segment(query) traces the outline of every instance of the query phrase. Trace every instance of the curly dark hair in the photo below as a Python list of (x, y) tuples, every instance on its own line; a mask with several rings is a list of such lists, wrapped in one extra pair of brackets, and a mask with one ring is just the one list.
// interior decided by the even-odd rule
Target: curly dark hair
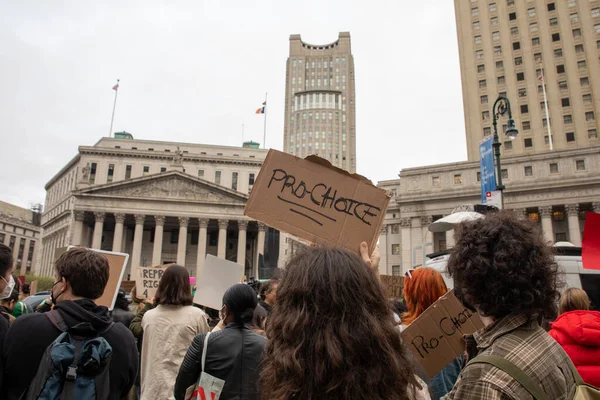
[(261, 398), (270, 400), (299, 399), (334, 399), (338, 400), (364, 398), (375, 400), (391, 400), (415, 398), (410, 391), (420, 387), (415, 377), (414, 368), (401, 341), (400, 332), (395, 328), (391, 309), (378, 279), (357, 254), (344, 249), (320, 248), (307, 248), (290, 261), (280, 282), (277, 302), (267, 323), (267, 341), (260, 379)]
[(559, 296), (558, 288), (562, 283), (559, 279), (559, 268), (554, 260), (552, 248), (546, 244), (539, 226), (529, 219), (522, 219), (509, 210), (496, 213), (488, 214), (483, 218), (475, 221), (463, 223), (457, 228), (455, 245), (451, 252), (448, 263), (448, 273), (453, 278), (456, 295), (467, 305), (473, 305), (482, 315), (496, 319), (512, 314), (522, 314), (528, 317), (551, 317), (555, 312), (555, 304)]

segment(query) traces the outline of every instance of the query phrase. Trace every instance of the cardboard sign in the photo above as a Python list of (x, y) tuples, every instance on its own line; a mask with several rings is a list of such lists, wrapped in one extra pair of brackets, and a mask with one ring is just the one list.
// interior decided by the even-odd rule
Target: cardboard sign
[(233, 285), (240, 282), (244, 272), (244, 266), (227, 260), (215, 257), (211, 255), (207, 255), (205, 261), (203, 271), (196, 281), (196, 292), (193, 303), (217, 310), (221, 310), (223, 296), (226, 290)]
[(138, 278), (136, 281), (136, 297), (140, 298), (144, 298), (151, 299), (155, 297), (155, 294), (162, 276), (169, 265), (159, 267), (137, 267), (138, 274)]
[(35, 280), (30, 283), (30, 293), (29, 291), (30, 296), (35, 295), (37, 292), (38, 280)]
[[(105, 251), (94, 249), (87, 249), (89, 250), (97, 252), (101, 254), (107, 258), (109, 265), (109, 278), (103, 294), (100, 298), (95, 300), (96, 305), (107, 306), (111, 311), (114, 307), (114, 306), (129, 257), (129, 255), (125, 253), (121, 253)], [(69, 246), (67, 251), (77, 247), (75, 246)]]
[(332, 166), (328, 161), (316, 156), (310, 156), (305, 159), (271, 149), (266, 158), (256, 181), (245, 209), (245, 214), (274, 228), (290, 233), (314, 243), (333, 246), (338, 245), (357, 252), (362, 241), (368, 242), (371, 252), (375, 248), (390, 197), (385, 190), (376, 187), (367, 179), (359, 175), (352, 175), (341, 169)]
[(403, 343), (413, 352), (415, 358), (421, 365), (429, 377), (433, 377), (453, 360), (463, 353), (465, 349), (463, 335), (472, 333), (484, 327), (478, 314), (469, 310), (457, 299), (453, 290), (440, 298), (402, 332)]
[(404, 278), (403, 276), (387, 275), (380, 275), (380, 279), (386, 291), (387, 298), (401, 298), (403, 294), (403, 290)]
[(589, 269), (600, 270), (600, 214), (591, 212), (587, 212), (586, 215), (582, 247), (582, 261), (584, 269)]

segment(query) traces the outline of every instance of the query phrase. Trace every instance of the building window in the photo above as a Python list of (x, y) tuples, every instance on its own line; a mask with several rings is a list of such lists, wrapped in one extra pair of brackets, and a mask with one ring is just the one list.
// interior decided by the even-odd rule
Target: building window
[(440, 176), (432, 176), (432, 186), (435, 187), (440, 187), (441, 185), (441, 180)]
[(514, 59), (515, 65), (522, 65), (522, 57), (515, 57)]
[(400, 245), (398, 244), (392, 244), (391, 247), (391, 251), (392, 255), (400, 255)]
[(480, 100), (481, 104), (485, 104), (488, 103), (488, 96), (486, 95), (482, 95), (484, 96), (480, 96)]
[(500, 35), (499, 31), (494, 31), (492, 34), (492, 39), (495, 41), (500, 40)]
[(547, 6), (548, 11), (555, 11), (555, 3), (548, 3)]
[(592, 16), (592, 17), (596, 18), (594, 17), (600, 17), (600, 8), (596, 7), (597, 8), (592, 8), (591, 12)]
[(526, 97), (527, 93), (526, 88), (522, 88), (518, 89), (519, 98), (520, 97)]
[(560, 35), (559, 33), (556, 33), (552, 34), (552, 41), (555, 42), (556, 42), (560, 40)]
[(576, 160), (576, 170), (585, 170), (585, 160)]
[(532, 38), (532, 45), (535, 46), (536, 46), (540, 45), (540, 41), (539, 37), (534, 37), (536, 38)]
[(462, 184), (463, 180), (462, 182), (462, 175), (460, 174), (454, 174), (454, 184)]
[(566, 135), (566, 141), (569, 142), (574, 142), (575, 140), (575, 136), (574, 132), (567, 132)]
[(478, 172), (476, 174), (476, 181), (479, 182), (481, 181), (481, 174), (482, 173)]
[(160, 170), (161, 174), (162, 173), (167, 171), (167, 168), (165, 167), (161, 167)]
[(480, 22), (478, 21), (474, 21), (472, 25), (473, 25), (473, 30), (476, 31), (480, 29)]
[(528, 105), (526, 104), (520, 106), (520, 110), (522, 114), (527, 114), (528, 112)]
[(254, 185), (255, 181), (255, 175), (254, 173), (250, 173), (249, 176), (249, 186), (250, 186)]
[(487, 87), (486, 81), (485, 79), (483, 80), (479, 80), (479, 88), (483, 88)]
[(568, 98), (563, 98), (562, 97), (561, 102), (562, 107), (569, 107), (570, 105), (570, 99)]
[(565, 115), (564, 114), (563, 119), (564, 124), (572, 124), (572, 116), (570, 115)]
[(550, 173), (557, 173), (559, 172), (558, 165), (557, 163), (550, 163), (549, 165)]
[(399, 230), (399, 225), (397, 224), (392, 224), (391, 227), (391, 234), (397, 234), (401, 233), (399, 232), (400, 228)]
[(571, 23), (574, 24), (578, 22), (579, 22), (578, 15), (577, 13), (571, 13), (570, 16)]
[(513, 13), (509, 13), (509, 20), (511, 21), (516, 20), (516, 12), (511, 12)]
[(400, 276), (401, 274), (401, 269), (400, 265), (393, 265), (392, 268), (392, 275), (395, 276)]
[(557, 58), (559, 58), (563, 56), (563, 53), (561, 48), (557, 48), (559, 49), (554, 49), (554, 56)]
[(525, 80), (524, 75), (524, 73), (522, 72), (518, 72), (517, 75), (517, 81), (523, 81)]
[(97, 169), (97, 163), (91, 163), (90, 169), (89, 182), (90, 184), (94, 184), (95, 182), (96, 173)]
[(238, 187), (238, 172), (232, 172), (232, 186), (231, 184), (232, 189), (237, 191)]
[(497, 61), (496, 64), (496, 69), (498, 70), (502, 70), (504, 68), (503, 65), (503, 61)]
[(573, 37), (581, 37), (581, 31), (578, 27), (577, 29), (573, 29), (572, 31)]
[(557, 65), (556, 70), (558, 74), (560, 74), (565, 73), (565, 69), (564, 65)]
[(497, 79), (497, 84), (500, 85), (504, 85), (505, 83), (505, 77), (503, 76), (499, 76)]
[(492, 17), (490, 20), (491, 25), (494, 26), (498, 25), (498, 18), (496, 17)]
[(526, 177), (531, 176), (533, 176), (533, 167), (531, 166), (525, 166), (524, 169), (524, 174)]
[[(555, 221), (564, 221), (564, 212), (560, 210), (556, 210), (552, 212), (552, 219)], [(565, 239), (564, 239), (562, 240), (567, 240)], [(557, 236), (559, 235), (558, 233)]]
[(558, 25), (558, 21), (557, 17), (553, 17), (552, 19), (551, 17), (549, 21), (550, 25), (550, 26), (554, 26)]
[(482, 120), (484, 120), (484, 121), (489, 119), (489, 111), (483, 111), (482, 114)]
[(513, 27), (511, 29), (511, 35), (518, 35), (519, 31), (517, 26)]
[(221, 182), (221, 171), (215, 171), (215, 184), (220, 184)]
[(598, 134), (596, 129), (589, 129), (588, 132), (588, 138), (598, 139)]
[(481, 44), (481, 37), (482, 36), (478, 35), (474, 37), (475, 44)]
[(594, 32), (596, 33), (600, 33), (600, 24), (596, 24), (592, 27), (594, 28)]
[(568, 89), (568, 85), (566, 80), (561, 80), (563, 81), (559, 81), (559, 87), (560, 91), (566, 91)]
[(509, 178), (508, 171), (507, 169), (502, 169), (501, 172), (502, 179), (507, 179)]
[(542, 120), (543, 124), (543, 127), (547, 127), (548, 125), (548, 120), (547, 118), (543, 118)]
[(485, 137), (486, 136), (490, 136), (491, 134), (491, 128), (489, 127), (484, 127), (483, 132)]
[(523, 126), (523, 130), (530, 130), (530, 121), (523, 121), (522, 126)]
[(125, 178), (126, 179), (130, 179), (131, 177), (132, 169), (132, 165), (126, 165)]
[(114, 164), (109, 164), (108, 168), (107, 177), (107, 182), (109, 183), (113, 181), (114, 173)]
[[(548, 135), (546, 135), (544, 136), (545, 142), (545, 144), (548, 145), (550, 144), (550, 139)], [(553, 139), (552, 142), (553, 143), (554, 143)]]
[(505, 141), (504, 144), (504, 149), (508, 151), (512, 150), (513, 149), (513, 145), (512, 141)]
[(583, 103), (586, 104), (592, 104), (592, 99), (591, 94), (585, 94), (581, 97), (583, 98)]
[(542, 85), (538, 85), (538, 93), (543, 93), (544, 88), (543, 87)]
[(489, 11), (491, 12), (495, 12), (496, 10), (496, 3), (490, 3), (489, 6)]
[(524, 141), (524, 146), (525, 148), (529, 148), (533, 147), (533, 145), (532, 138), (525, 138)]
[(530, 31), (533, 32), (537, 32), (538, 30), (538, 24), (536, 23), (531, 23), (530, 26)]
[(513, 49), (514, 50), (520, 50), (520, 42), (514, 42), (512, 43)]
[(584, 48), (582, 44), (579, 44), (575, 46), (575, 50), (577, 54), (585, 53), (584, 52)]
[(578, 61), (577, 66), (578, 64), (578, 69), (581, 71), (585, 71), (586, 67), (586, 61), (584, 60), (580, 61)]
[(478, 68), (478, 73), (483, 73), (485, 70), (485, 66), (483, 65), (478, 65), (477, 70)]
[(143, 176), (147, 176), (149, 173), (150, 166), (143, 166)]
[(594, 112), (592, 111), (590, 111), (585, 113), (586, 121), (594, 121), (595, 119)]
[(536, 13), (535, 8), (529, 8), (528, 11), (528, 17), (533, 18), (531, 17), (535, 17)]
[(584, 77), (580, 78), (580, 84), (582, 87), (585, 86), (589, 86), (589, 81), (588, 77)]
[(200, 169), (198, 171), (198, 178), (202, 178), (203, 180), (204, 176), (204, 170)]
[(494, 46), (494, 54), (502, 54), (502, 48), (499, 44), (498, 46)]
[(472, 9), (472, 16), (477, 16), (479, 15), (479, 11), (477, 7), (476, 7)]
[(568, 0), (568, 7), (570, 8), (576, 6), (576, 0)]

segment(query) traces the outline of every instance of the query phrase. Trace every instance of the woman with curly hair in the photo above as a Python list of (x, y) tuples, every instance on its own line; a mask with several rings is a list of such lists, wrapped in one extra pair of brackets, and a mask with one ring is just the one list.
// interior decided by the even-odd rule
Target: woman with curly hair
[(376, 275), (377, 261), (369, 261), (365, 243), (361, 247), (363, 258), (344, 249), (334, 248), (308, 248), (290, 261), (279, 285), (277, 302), (267, 324), (267, 339), (259, 386), (261, 399), (276, 400), (296, 399), (311, 400), (347, 400), (361, 398), (375, 400), (429, 399), (426, 385), (416, 376), (406, 349), (402, 346), (399, 331), (395, 327), (391, 311)]
[[(548, 317), (554, 313), (554, 304), (558, 298), (558, 267), (554, 260), (551, 248), (546, 244), (539, 226), (529, 219), (521, 218), (509, 211), (502, 211), (478, 220), (461, 224), (456, 231), (456, 243), (452, 250), (448, 263), (448, 271), (454, 281), (455, 293), (466, 306), (479, 312), (485, 327), (465, 338), (470, 359), (475, 356), (497, 356), (525, 373), (549, 399), (565, 399), (574, 388), (577, 373), (565, 351), (538, 325), (538, 317)], [(474, 400), (479, 399), (527, 399), (533, 396), (520, 383), (504, 370), (479, 358), (467, 364), (453, 389), (444, 399)]]
[[(439, 272), (431, 268), (417, 268), (419, 269), (409, 270), (405, 275), (403, 292), (406, 303), (407, 310), (402, 316), (402, 321), (400, 327), (401, 331), (405, 329), (434, 303), (448, 291), (442, 276)], [(449, 392), (456, 382), (464, 364), (462, 355), (451, 362), (441, 371), (432, 378), (429, 384), (433, 399), (438, 400)]]

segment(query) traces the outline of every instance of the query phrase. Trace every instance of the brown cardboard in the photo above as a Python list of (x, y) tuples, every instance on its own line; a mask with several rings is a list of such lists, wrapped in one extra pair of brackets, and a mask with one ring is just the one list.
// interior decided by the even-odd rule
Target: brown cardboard
[(164, 266), (156, 267), (138, 267), (137, 269), (138, 273), (136, 283), (136, 297), (141, 298), (154, 299), (156, 291), (161, 278), (165, 271), (169, 266), (168, 264)]
[(413, 352), (415, 358), (422, 366), (429, 377), (433, 377), (453, 360), (464, 352), (465, 346), (463, 335), (472, 333), (484, 327), (478, 314), (469, 310), (457, 299), (453, 290), (440, 298), (402, 332), (403, 343)]
[(332, 166), (328, 161), (316, 156), (301, 159), (292, 155), (271, 149), (264, 162), (245, 208), (245, 215), (260, 221), (272, 227), (292, 234), (319, 245), (341, 246), (353, 251), (358, 251), (361, 242), (366, 241), (373, 252), (380, 233), (389, 199), (387, 192), (376, 187), (367, 179), (359, 175), (352, 175), (345, 171)]
[(30, 290), (29, 295), (31, 296), (36, 294), (37, 292), (38, 280), (35, 280), (30, 283)]
[(383, 286), (386, 291), (386, 296), (389, 298), (399, 298), (403, 297), (403, 292), (404, 278), (403, 276), (387, 275), (380, 275), (380, 279)]

